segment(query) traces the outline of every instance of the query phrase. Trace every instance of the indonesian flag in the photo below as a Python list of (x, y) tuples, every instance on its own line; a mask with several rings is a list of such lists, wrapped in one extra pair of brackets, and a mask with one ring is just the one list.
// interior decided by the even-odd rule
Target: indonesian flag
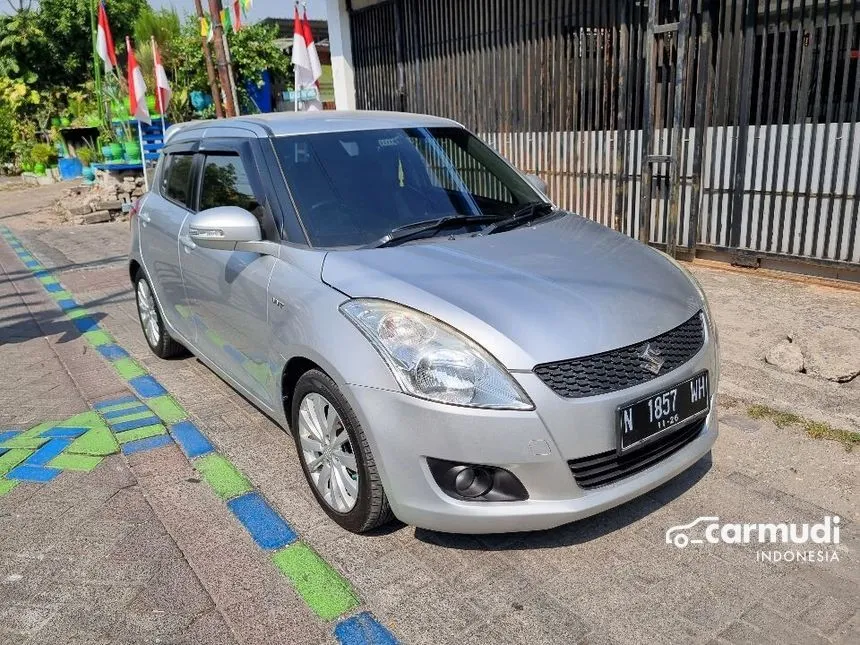
[(112, 71), (117, 65), (115, 50), (106, 12), (105, 7), (103, 2), (99, 2), (97, 36), (97, 51), (100, 58), (104, 61), (105, 67), (108, 72)]
[(129, 103), (131, 116), (139, 121), (151, 124), (151, 120), (146, 101), (146, 87), (142, 73), (135, 58), (130, 39), (126, 37), (127, 48), (128, 52), (128, 73)]
[(303, 15), (303, 31), (304, 39), (310, 63), (310, 67), (313, 74), (314, 84), (318, 86), (318, 80), (322, 74), (322, 69), (313, 37), (311, 28), (305, 8)]
[(160, 114), (164, 114), (169, 103), (172, 93), (164, 67), (163, 67), (157, 45), (153, 38), (152, 43), (154, 56), (155, 70), (156, 90)]
[(297, 92), (302, 89), (314, 86), (317, 77), (315, 77), (305, 35), (305, 30), (303, 22), (299, 15), (297, 6), (294, 9), (294, 29), (292, 55), (292, 65), (294, 66), (295, 78), (295, 89)]

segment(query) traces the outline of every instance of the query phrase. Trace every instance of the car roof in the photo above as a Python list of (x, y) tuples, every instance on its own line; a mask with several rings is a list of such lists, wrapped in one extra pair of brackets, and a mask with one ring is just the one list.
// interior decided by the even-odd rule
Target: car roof
[(449, 119), (421, 114), (381, 111), (352, 111), (330, 110), (309, 112), (281, 112), (251, 115), (214, 120), (193, 121), (172, 126), (167, 131), (167, 142), (221, 136), (274, 137), (317, 133), (398, 128), (431, 127), (464, 127), (458, 123)]

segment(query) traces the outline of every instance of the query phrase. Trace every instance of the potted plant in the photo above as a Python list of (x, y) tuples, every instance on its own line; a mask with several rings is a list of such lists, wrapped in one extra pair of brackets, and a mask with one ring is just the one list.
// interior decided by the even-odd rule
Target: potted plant
[(33, 170), (36, 175), (44, 175), (47, 167), (56, 158), (56, 154), (54, 148), (48, 144), (44, 143), (38, 143), (33, 146), (30, 156), (33, 162)]
[(141, 149), (139, 143), (133, 140), (128, 140), (123, 142), (123, 146), (125, 157), (128, 162), (136, 162), (141, 161)]

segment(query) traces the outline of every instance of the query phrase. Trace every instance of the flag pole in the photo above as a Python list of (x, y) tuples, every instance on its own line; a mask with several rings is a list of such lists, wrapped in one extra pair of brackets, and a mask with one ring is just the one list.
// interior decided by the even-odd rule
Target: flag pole
[(147, 193), (149, 190), (149, 186), (146, 168), (146, 156), (144, 148), (141, 125), (140, 124), (140, 119), (136, 119), (137, 123), (138, 136), (139, 144), (141, 152), (141, 162), (144, 180), (144, 186)]
[(100, 59), (97, 52), (96, 6), (99, 0), (90, 0), (89, 4), (92, 44), (92, 48), (94, 67), (94, 79), (100, 122), (104, 124), (105, 115), (105, 111), (103, 103), (101, 78)]
[(155, 83), (156, 101), (158, 106), (162, 128), (162, 140), (163, 142), (166, 135), (166, 127), (164, 114), (165, 110), (165, 106), (163, 105), (162, 94), (159, 87), (157, 69), (158, 65), (156, 60), (157, 44), (153, 35), (151, 35), (151, 45), (154, 61), (153, 59), (155, 74)]

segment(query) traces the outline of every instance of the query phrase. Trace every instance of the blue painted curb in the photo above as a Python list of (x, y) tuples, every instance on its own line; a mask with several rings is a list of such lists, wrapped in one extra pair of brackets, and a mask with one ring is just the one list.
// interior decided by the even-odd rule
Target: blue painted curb
[(272, 550), (281, 548), (297, 540), (297, 535), (285, 520), (256, 492), (251, 492), (228, 501), (227, 505), (230, 510), (245, 527), (259, 546), (264, 549)]
[(170, 432), (188, 458), (191, 459), (198, 457), (214, 450), (213, 446), (209, 441), (191, 421), (184, 421), (174, 425), (170, 428)]
[(334, 634), (341, 645), (395, 645), (399, 642), (391, 633), (368, 612), (363, 612), (352, 617), (342, 621), (335, 627)]

